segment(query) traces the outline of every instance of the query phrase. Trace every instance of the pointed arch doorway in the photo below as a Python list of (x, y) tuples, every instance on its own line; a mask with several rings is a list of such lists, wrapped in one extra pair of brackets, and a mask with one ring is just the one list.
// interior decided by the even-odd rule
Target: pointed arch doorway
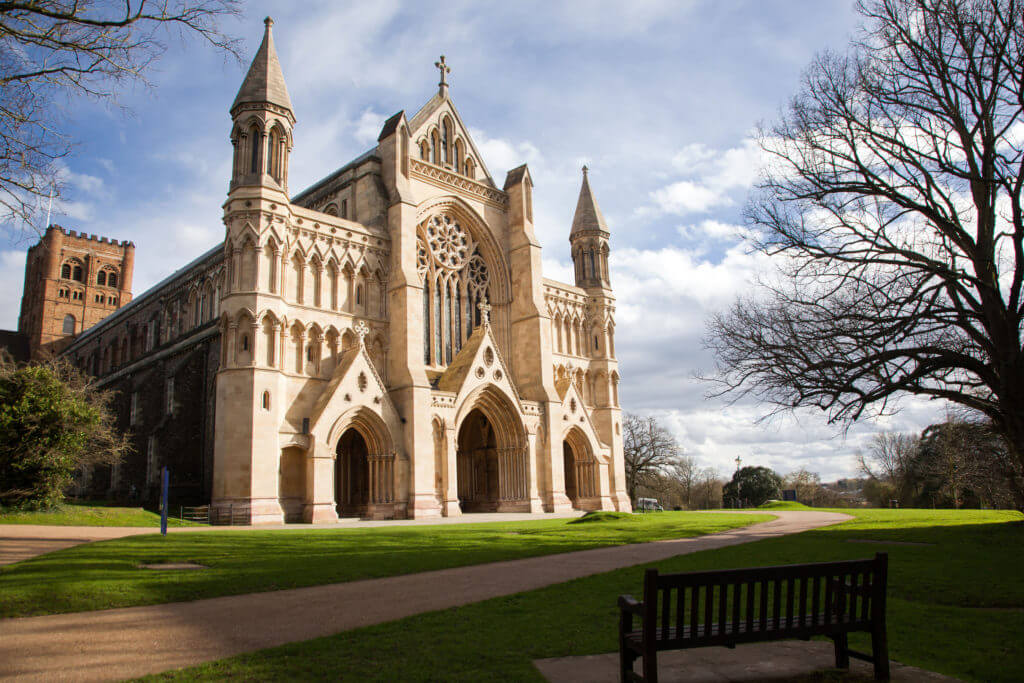
[(485, 391), (479, 395), (476, 405), (464, 418), (458, 431), (456, 460), (458, 497), (462, 512), (530, 512), (527, 448), (521, 422), (506, 398), (496, 391)]
[(567, 434), (563, 442), (563, 466), (566, 494), (575, 509), (586, 510), (601, 510), (599, 463), (592, 453), (585, 436), (579, 429), (574, 427)]
[(389, 519), (396, 517), (395, 492), (395, 456), (388, 446), (386, 435), (374, 428), (370, 420), (358, 416), (351, 425), (343, 431), (336, 445), (334, 488), (336, 507), (338, 516)]

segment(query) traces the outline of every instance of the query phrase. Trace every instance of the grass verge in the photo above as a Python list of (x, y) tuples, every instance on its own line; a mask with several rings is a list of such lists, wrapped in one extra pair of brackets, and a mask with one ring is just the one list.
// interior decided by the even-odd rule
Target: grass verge
[[(148, 527), (160, 528), (160, 514), (137, 507), (120, 507), (89, 504), (67, 503), (55, 509), (44, 511), (14, 511), (0, 509), (0, 524), (67, 526), (103, 526)], [(196, 524), (169, 517), (168, 526), (196, 526)]]
[[(572, 524), (573, 519), (553, 519), (523, 522), (317, 530), (222, 531), (137, 536), (73, 547), (0, 568), (0, 617), (24, 616), (162, 603), (366, 579), (602, 547), (714, 533), (770, 519), (769, 515), (676, 512), (608, 518), (598, 523)], [(138, 569), (139, 564), (192, 561), (209, 569), (187, 572), (157, 572)]]
[[(796, 535), (692, 554), (657, 563), (663, 572), (861, 558), (884, 549), (890, 556), (888, 619), (891, 658), (970, 681), (1017, 681), (1024, 666), (1024, 651), (1017, 645), (1024, 630), (1024, 584), (1019, 577), (1024, 559), (1024, 520), (1019, 513), (905, 510), (837, 510), (857, 517), (848, 523)], [(639, 595), (644, 567), (638, 566), (509, 596), (249, 654), (155, 677), (149, 680), (431, 680), (542, 680), (532, 663), (533, 659), (612, 652), (617, 649), (615, 598), (624, 592)], [(870, 648), (865, 638), (851, 638), (851, 645), (859, 649)], [(827, 675), (819, 680), (844, 680), (848, 677)]]

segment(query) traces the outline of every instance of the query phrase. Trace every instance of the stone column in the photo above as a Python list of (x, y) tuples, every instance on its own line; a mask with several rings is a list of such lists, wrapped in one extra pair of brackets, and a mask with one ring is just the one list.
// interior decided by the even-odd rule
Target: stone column
[(442, 505), (442, 514), (447, 517), (458, 516), (462, 514), (458, 498), (458, 477), (457, 446), (457, 435), (453, 425), (446, 425), (444, 430), (445, 464), (445, 499)]
[(538, 469), (537, 465), (538, 459), (538, 440), (536, 432), (527, 432), (527, 442), (525, 458), (528, 477), (527, 486), (528, 499), (531, 513), (539, 513), (543, 512), (543, 506), (539, 494), (539, 488), (537, 483), (538, 475)]
[(306, 523), (336, 522), (338, 518), (334, 496), (335, 454), (331, 451), (326, 443), (316, 443), (310, 450), (307, 461), (306, 482), (306, 495), (303, 508), (303, 518)]

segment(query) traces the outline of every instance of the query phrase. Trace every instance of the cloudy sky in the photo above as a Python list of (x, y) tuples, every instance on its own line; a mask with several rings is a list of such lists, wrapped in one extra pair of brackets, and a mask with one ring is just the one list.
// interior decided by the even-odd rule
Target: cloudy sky
[[(507, 170), (527, 161), (535, 182), (535, 215), (547, 276), (572, 282), (567, 236), (585, 162), (612, 235), (612, 280), (617, 298), (617, 344), (623, 379), (619, 397), (625, 410), (659, 416), (700, 464), (730, 474), (736, 459), (786, 472), (805, 466), (828, 480), (855, 474), (853, 455), (878, 430), (916, 431), (941, 416), (938, 405), (906, 401), (897, 415), (853, 425), (845, 434), (812, 411), (763, 423), (767, 407), (751, 402), (731, 405), (705, 396), (711, 387), (693, 377), (714, 362), (702, 345), (706, 317), (748, 290), (752, 275), (773, 265), (750, 251), (740, 236), (744, 201), (758, 174), (759, 153), (750, 135), (759, 122), (771, 122), (798, 88), (800, 75), (817, 51), (844, 48), (858, 25), (850, 0), (597, 0), (496, 3), (450, 0), (440, 3), (388, 1), (326, 2), (248, 2), (243, 17), (225, 26), (243, 40), (248, 61), (260, 42), (265, 14), (275, 17), (275, 39), (298, 121), (290, 171), (292, 190), (297, 192), (373, 146), (384, 118), (403, 108), (411, 115), (434, 94), (438, 77), (433, 63), (442, 52), (451, 66), (451, 93), (499, 187)], [(229, 108), (247, 67), (194, 42), (172, 41), (146, 87), (126, 91), (117, 106), (75, 101), (66, 111), (67, 125), (80, 144), (66, 166), (70, 192), (52, 220), (70, 228), (136, 242), (136, 294), (222, 240), (220, 212), (230, 174)], [(13, 294), (0, 300), (0, 328), (16, 328), (27, 237), (11, 226), (0, 226), (0, 286)]]

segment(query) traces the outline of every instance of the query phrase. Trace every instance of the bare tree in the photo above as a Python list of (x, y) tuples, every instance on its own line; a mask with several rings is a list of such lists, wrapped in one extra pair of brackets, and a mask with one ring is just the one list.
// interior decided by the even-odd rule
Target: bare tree
[(857, 452), (859, 470), (869, 478), (888, 485), (890, 494), (905, 503), (912, 498), (910, 473), (914, 459), (919, 447), (919, 439), (911, 435), (894, 432), (883, 432), (874, 435), (865, 453)]
[(627, 413), (623, 418), (624, 456), (627, 490), (631, 500), (635, 501), (637, 488), (644, 479), (664, 472), (681, 454), (681, 449), (675, 439), (655, 418), (650, 416), (644, 417)]
[(722, 507), (724, 481), (718, 472), (713, 468), (705, 468), (698, 473), (693, 496), (692, 509), (715, 509)]
[(64, 123), (59, 113), (69, 98), (80, 97), (113, 100), (118, 85), (128, 81), (144, 82), (147, 69), (165, 49), (163, 39), (175, 35), (197, 35), (212, 45), (237, 56), (235, 41), (220, 31), (216, 21), (225, 15), (239, 13), (237, 0), (126, 0), (122, 2), (95, 0), (0, 0), (0, 221), (31, 225), (36, 211), (48, 197), (59, 197), (62, 189), (58, 161), (71, 153), (74, 141), (62, 130)]
[(809, 405), (826, 411), (830, 420), (849, 423), (866, 413), (885, 413), (899, 395), (912, 394), (951, 401), (988, 416), (1013, 451), (1004, 473), (1024, 510), (1024, 350), (1021, 343), (1024, 278), (1024, 137), (1024, 24), (1021, 0), (860, 0), (864, 31), (846, 54), (822, 53), (809, 68), (803, 86), (778, 124), (762, 132), (761, 143), (771, 160), (748, 210), (748, 222), (759, 233), (757, 247), (776, 258), (781, 273), (761, 281), (763, 297), (744, 299), (710, 321), (707, 342), (717, 355), (717, 379), (733, 397), (755, 395), (783, 410)]

